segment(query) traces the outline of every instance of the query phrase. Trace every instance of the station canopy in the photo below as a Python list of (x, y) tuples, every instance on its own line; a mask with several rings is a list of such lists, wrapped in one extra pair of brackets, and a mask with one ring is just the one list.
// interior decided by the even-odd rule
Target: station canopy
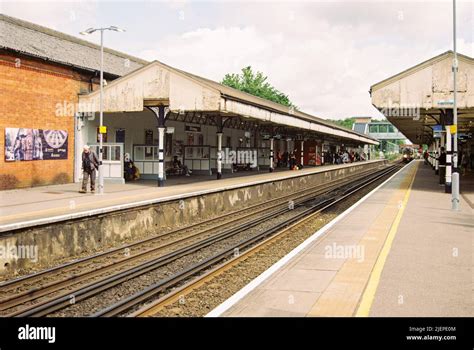
[[(137, 112), (142, 111), (147, 107), (155, 107), (161, 105), (169, 107), (168, 118), (172, 120), (212, 125), (212, 121), (216, 116), (229, 117), (227, 127), (233, 128), (250, 129), (257, 127), (262, 130), (266, 128), (271, 129), (279, 126), (298, 134), (322, 136), (326, 140), (333, 140), (348, 144), (362, 144), (377, 145), (378, 141), (365, 135), (343, 128), (317, 117), (302, 112), (237, 90), (218, 83), (169, 66), (158, 61), (154, 61), (109, 83), (104, 88), (104, 112)], [(91, 93), (79, 96), (79, 111), (83, 113), (97, 112), (99, 108), (99, 99), (100, 93), (98, 90)]]
[[(448, 125), (452, 124), (453, 94), (453, 80), (452, 67), (454, 54), (451, 50), (441, 54), (371, 86), (370, 91), (372, 104), (414, 144), (430, 144), (433, 139), (433, 126), (443, 124)], [(472, 135), (474, 128), (474, 59), (458, 53), (457, 94), (458, 124), (458, 132), (460, 137)]]

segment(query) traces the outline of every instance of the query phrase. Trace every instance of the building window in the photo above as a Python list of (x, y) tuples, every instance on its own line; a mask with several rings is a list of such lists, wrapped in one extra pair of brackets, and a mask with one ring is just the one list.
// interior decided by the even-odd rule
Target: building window
[(378, 125), (369, 125), (369, 133), (377, 133), (379, 132), (378, 127)]
[(388, 131), (388, 125), (386, 124), (381, 124), (383, 125), (379, 125), (379, 132), (382, 133), (387, 133)]
[(360, 123), (355, 123), (354, 126), (354, 131), (361, 133), (365, 133), (365, 130), (366, 124)]
[(392, 125), (388, 125), (388, 132), (390, 133), (394, 133), (395, 131), (394, 130), (394, 126)]

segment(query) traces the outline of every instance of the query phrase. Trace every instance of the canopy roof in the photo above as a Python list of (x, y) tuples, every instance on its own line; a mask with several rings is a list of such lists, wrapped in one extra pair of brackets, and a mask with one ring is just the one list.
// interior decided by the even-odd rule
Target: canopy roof
[[(176, 114), (201, 112), (210, 115), (235, 116), (252, 119), (264, 124), (266, 123), (275, 124), (316, 132), (347, 139), (359, 143), (378, 144), (378, 141), (360, 133), (340, 127), (322, 119), (302, 112), (237, 90), (210, 80), (172, 67), (157, 61), (153, 62), (109, 83), (104, 89), (104, 112), (124, 112), (143, 111), (146, 106), (167, 105), (171, 112)], [(80, 112), (97, 112), (99, 107), (99, 90), (79, 97)]]
[[(448, 113), (453, 107), (453, 87), (452, 66), (454, 54), (451, 50), (443, 53), (371, 86), (370, 91), (373, 105), (386, 116), (386, 118), (415, 144), (430, 143), (433, 135), (432, 129), (434, 125), (442, 124)], [(474, 59), (458, 53), (457, 96), (458, 120), (458, 129), (460, 133), (472, 133), (474, 129)]]

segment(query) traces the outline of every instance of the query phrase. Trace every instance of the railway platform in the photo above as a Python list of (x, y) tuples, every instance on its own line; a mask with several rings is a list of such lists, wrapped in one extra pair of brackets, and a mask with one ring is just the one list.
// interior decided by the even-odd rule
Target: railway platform
[(227, 177), (218, 181), (196, 176), (176, 178), (176, 184), (165, 187), (156, 187), (156, 182), (142, 184), (108, 185), (104, 195), (80, 194), (78, 184), (7, 191), (0, 192), (0, 245), (7, 247), (33, 247), (37, 249), (38, 262), (31, 259), (16, 259), (13, 253), (0, 259), (0, 274), (3, 278), (50, 267), (62, 262), (71, 260), (160, 234), (221, 216), (233, 215), (236, 211), (300, 191), (309, 190), (315, 186), (324, 186), (329, 183), (336, 184), (349, 178), (372, 173), (387, 167), (387, 162), (382, 159), (341, 165), (307, 168), (297, 171), (278, 171), (270, 173), (255, 173), (251, 175)]
[(421, 161), (413, 161), (312, 236), (241, 290), (207, 315), (232, 317), (255, 316), (417, 316), (472, 316), (472, 257), (473, 249), (472, 232), (474, 225), (472, 173), (461, 177), (461, 211), (451, 211), (451, 195), (444, 193), (444, 186), (440, 186), (432, 168)]
[(320, 167), (310, 167), (295, 171), (284, 169), (273, 172), (239, 172), (232, 174), (226, 174), (224, 179), (217, 181), (212, 177), (203, 175), (195, 175), (188, 177), (176, 177), (168, 179), (166, 187), (156, 187), (156, 181), (148, 180), (123, 184), (107, 184), (104, 195), (93, 194), (79, 194), (80, 184), (71, 184), (37, 187), (24, 189), (0, 191), (0, 232), (31, 226), (47, 224), (74, 218), (83, 217), (151, 204), (203, 195), (237, 188), (241, 188), (274, 181), (300, 177), (307, 175), (327, 172), (336, 169), (350, 168), (357, 165), (364, 166), (375, 163), (382, 163), (381, 159), (342, 165), (331, 165)]

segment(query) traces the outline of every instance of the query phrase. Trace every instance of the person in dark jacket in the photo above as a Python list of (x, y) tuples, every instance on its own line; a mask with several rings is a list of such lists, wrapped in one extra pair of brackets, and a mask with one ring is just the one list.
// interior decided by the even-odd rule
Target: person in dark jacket
[(443, 147), (441, 147), (441, 151), (440, 155), (438, 159), (439, 163), (439, 165), (443, 165), (446, 166), (446, 155), (445, 148)]
[(95, 186), (96, 174), (99, 167), (99, 162), (96, 154), (92, 151), (88, 145), (85, 145), (83, 149), (82, 156), (82, 166), (83, 174), (82, 189), (78, 192), (83, 193), (87, 193), (87, 184), (90, 176), (90, 185), (91, 193), (95, 193)]

